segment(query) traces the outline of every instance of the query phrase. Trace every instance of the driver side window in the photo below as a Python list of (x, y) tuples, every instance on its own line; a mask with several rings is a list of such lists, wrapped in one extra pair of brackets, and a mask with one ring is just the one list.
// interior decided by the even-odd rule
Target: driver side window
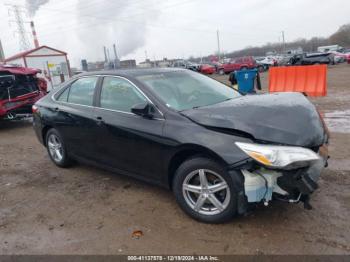
[(100, 107), (103, 108), (108, 109), (125, 112), (131, 112), (131, 109), (134, 105), (146, 102), (148, 101), (138, 89), (128, 81), (124, 79), (116, 77), (104, 77), (102, 86), (100, 102)]

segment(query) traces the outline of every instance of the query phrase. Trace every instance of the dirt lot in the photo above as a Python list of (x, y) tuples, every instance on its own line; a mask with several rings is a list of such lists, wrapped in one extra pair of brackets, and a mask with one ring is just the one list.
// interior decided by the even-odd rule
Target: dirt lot
[[(77, 165), (69, 169), (60, 169), (50, 162), (45, 150), (37, 141), (29, 121), (0, 123), (0, 254), (173, 254), (350, 254), (350, 129), (349, 125), (350, 99), (350, 65), (341, 65), (329, 68), (329, 95), (325, 98), (312, 99), (324, 113), (332, 131), (330, 153), (332, 157), (329, 168), (323, 172), (319, 190), (312, 197), (313, 210), (307, 211), (300, 205), (291, 205), (280, 203), (274, 203), (267, 208), (261, 206), (253, 213), (245, 217), (239, 217), (230, 223), (222, 225), (209, 225), (199, 223), (187, 217), (176, 204), (172, 193), (157, 187), (83, 165)], [(133, 230), (142, 230), (143, 236), (138, 239), (131, 238)], [(266, 87), (266, 75), (262, 76), (265, 89)]]

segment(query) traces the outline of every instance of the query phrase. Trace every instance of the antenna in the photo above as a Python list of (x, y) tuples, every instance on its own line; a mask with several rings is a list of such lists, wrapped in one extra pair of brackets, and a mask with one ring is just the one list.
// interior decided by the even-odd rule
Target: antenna
[(18, 5), (10, 4), (5, 4), (8, 6), (9, 14), (13, 14), (14, 21), (13, 21), (16, 25), (17, 29), (16, 32), (19, 36), (19, 44), (20, 50), (27, 50), (31, 48), (29, 42), (27, 35), (27, 33), (24, 26), (23, 14), (27, 13), (26, 12), (24, 7)]

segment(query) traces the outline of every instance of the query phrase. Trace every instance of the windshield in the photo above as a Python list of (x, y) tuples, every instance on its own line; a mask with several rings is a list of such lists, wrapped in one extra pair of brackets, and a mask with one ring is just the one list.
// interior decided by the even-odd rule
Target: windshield
[(179, 111), (218, 103), (240, 96), (240, 94), (229, 87), (219, 82), (195, 72), (183, 70), (185, 71), (165, 72), (162, 73), (138, 76), (137, 79), (146, 85), (169, 107)]

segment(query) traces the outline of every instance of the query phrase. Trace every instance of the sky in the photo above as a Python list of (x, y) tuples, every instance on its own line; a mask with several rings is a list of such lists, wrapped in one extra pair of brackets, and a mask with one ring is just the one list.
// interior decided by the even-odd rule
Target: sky
[[(80, 67), (81, 58), (89, 61), (104, 60), (103, 46), (107, 46), (113, 59), (112, 45), (116, 43), (118, 56), (122, 59), (135, 59), (139, 62), (144, 61), (146, 57), (150, 59), (177, 58), (187, 58), (192, 55), (196, 57), (213, 54), (218, 51), (217, 38), (217, 30), (219, 31), (220, 45), (221, 52), (227, 52), (241, 49), (248, 46), (258, 46), (270, 42), (282, 42), (282, 31), (284, 31), (286, 41), (291, 41), (300, 38), (310, 38), (314, 36), (326, 37), (333, 33), (342, 25), (350, 22), (350, 0), (344, 0), (219, 0), (215, 1), (211, 0), (0, 0), (0, 36), (6, 57), (18, 53), (20, 49), (14, 15), (7, 4), (16, 4), (21, 6), (21, 13), (25, 22), (34, 20), (40, 45), (46, 45), (67, 52), (72, 66)], [(33, 48), (33, 42), (28, 23), (24, 23), (29, 43)]]

